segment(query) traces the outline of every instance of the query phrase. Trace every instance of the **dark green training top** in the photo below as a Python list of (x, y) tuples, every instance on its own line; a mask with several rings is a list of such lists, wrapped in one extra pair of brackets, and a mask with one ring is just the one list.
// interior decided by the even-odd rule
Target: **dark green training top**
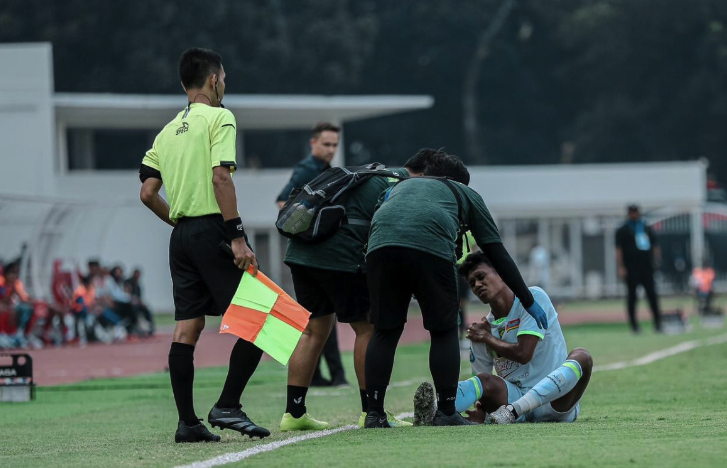
[[(294, 239), (289, 240), (285, 259), (285, 263), (330, 270), (355, 273), (365, 271), (365, 253), (370, 227), (358, 225), (344, 224), (332, 237), (320, 243), (314, 244), (305, 244)], [(374, 176), (353, 190), (345, 204), (347, 216), (352, 219), (371, 220), (381, 194), (398, 180), (378, 176)], [(408, 171), (403, 168), (393, 171), (403, 177), (409, 177)]]
[[(397, 246), (421, 250), (451, 261), (455, 262), (456, 241), (458, 229), (458, 204), (452, 192), (441, 180), (423, 178), (412, 178), (401, 182), (392, 189), (387, 201), (383, 202), (373, 217), (368, 247), (368, 253), (387, 246)], [(470, 188), (462, 184), (455, 182), (451, 183), (460, 194), (463, 205), (463, 212), (475, 242), (480, 245), (502, 242), (499, 233), (490, 213), (480, 195)]]

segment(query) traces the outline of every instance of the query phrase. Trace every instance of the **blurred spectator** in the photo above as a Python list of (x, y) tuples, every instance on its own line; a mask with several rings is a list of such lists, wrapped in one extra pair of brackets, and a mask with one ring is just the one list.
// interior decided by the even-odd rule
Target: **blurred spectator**
[(708, 315), (712, 312), (713, 289), (713, 283), (716, 277), (715, 270), (709, 266), (709, 264), (705, 262), (704, 268), (694, 268), (692, 274), (692, 283), (695, 289), (697, 300), (699, 315)]
[(636, 316), (636, 292), (637, 286), (641, 285), (645, 292), (653, 315), (655, 331), (661, 332), (661, 318), (654, 280), (654, 272), (660, 260), (660, 252), (654, 232), (642, 219), (638, 205), (629, 205), (626, 223), (616, 231), (616, 258), (619, 277), (625, 280), (628, 289), (627, 300), (627, 306), (628, 316), (631, 328), (634, 333), (640, 333), (639, 325)]
[(155, 324), (153, 314), (144, 302), (142, 296), (142, 290), (140, 281), (141, 277), (141, 270), (137, 268), (132, 272), (132, 275), (126, 280), (125, 285), (126, 291), (130, 294), (132, 306), (135, 308), (135, 317), (142, 316), (147, 321), (149, 329), (148, 334), (149, 336), (153, 336), (155, 332)]
[(95, 289), (92, 283), (92, 278), (90, 274), (81, 278), (80, 284), (74, 289), (71, 304), (71, 308), (74, 319), (74, 332), (80, 344), (83, 345), (87, 342), (89, 333), (88, 332), (92, 325), (97, 314), (93, 313), (95, 305)]
[(132, 298), (130, 293), (125, 289), (124, 282), (124, 272), (121, 266), (115, 265), (110, 271), (110, 280), (107, 280), (106, 288), (113, 300), (113, 307), (116, 312), (122, 319), (129, 335), (131, 335), (138, 332), (137, 327), (137, 318), (136, 311), (132, 304)]
[(0, 312), (3, 316), (0, 320), (0, 346), (7, 347), (26, 348), (30, 345), (37, 347), (42, 347), (42, 343), (32, 334), (32, 329), (35, 322), (34, 309), (31, 299), (19, 277), (20, 267), (19, 263), (12, 263), (4, 266), (4, 273), (0, 280)]

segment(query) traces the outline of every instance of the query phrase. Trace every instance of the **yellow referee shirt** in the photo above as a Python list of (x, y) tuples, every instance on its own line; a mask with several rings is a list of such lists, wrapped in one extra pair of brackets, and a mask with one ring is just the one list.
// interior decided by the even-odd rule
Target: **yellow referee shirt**
[(232, 173), (236, 168), (236, 121), (234, 116), (229, 110), (197, 103), (193, 103), (177, 115), (156, 137), (152, 148), (145, 155), (142, 164), (160, 173), (164, 184), (170, 209), (169, 217), (175, 223), (182, 217), (195, 217), (221, 213), (216, 200), (212, 180), (214, 167), (221, 166), (229, 167)]

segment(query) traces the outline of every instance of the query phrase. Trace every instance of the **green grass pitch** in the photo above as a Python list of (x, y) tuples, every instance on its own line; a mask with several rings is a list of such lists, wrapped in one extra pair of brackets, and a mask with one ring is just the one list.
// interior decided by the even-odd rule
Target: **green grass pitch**
[[(353, 430), (280, 448), (227, 466), (264, 467), (450, 466), (597, 467), (629, 466), (640, 467), (722, 467), (727, 459), (727, 343), (699, 348), (640, 367), (595, 373), (582, 402), (582, 415), (575, 424), (542, 424), (445, 428), (407, 428), (388, 430)], [(253, 420), (274, 430), (271, 438), (253, 442), (230, 431), (223, 431), (221, 444), (176, 445), (172, 442), (177, 418), (167, 375), (162, 373), (122, 379), (93, 381), (75, 385), (39, 388), (36, 401), (29, 403), (0, 403), (0, 467), (93, 466), (118, 467), (155, 466), (170, 468), (302, 434), (282, 434), (277, 429), (285, 404), (285, 367), (269, 361), (262, 363), (242, 400)], [(592, 352), (596, 366), (631, 359), (683, 342), (727, 333), (727, 329), (703, 330), (696, 327), (689, 333), (676, 336), (657, 336), (647, 332), (637, 338), (627, 333), (624, 325), (569, 326), (564, 329), (569, 348), (583, 346)], [(427, 366), (428, 344), (403, 346), (398, 350), (393, 382), (406, 382), (391, 388), (387, 396), (387, 407), (397, 413), (410, 411), (413, 392), (420, 380), (429, 378)], [(313, 389), (308, 396), (308, 410), (313, 416), (331, 422), (333, 427), (356, 423), (360, 412), (357, 388), (323, 390)], [(219, 394), (226, 368), (197, 369), (195, 395), (198, 413), (203, 418)], [(344, 355), (350, 381), (354, 379), (351, 354)], [(469, 364), (463, 361), (462, 376), (469, 374)]]

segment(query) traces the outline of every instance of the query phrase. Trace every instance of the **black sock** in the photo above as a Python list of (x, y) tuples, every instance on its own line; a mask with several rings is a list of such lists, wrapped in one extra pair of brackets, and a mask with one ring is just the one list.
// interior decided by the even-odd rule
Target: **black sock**
[(364, 389), (360, 389), (360, 396), (362, 408), (362, 412), (367, 412), (368, 408), (368, 403), (366, 390)]
[(367, 385), (367, 395), (368, 393), (367, 402), (367, 412), (376, 412), (380, 415), (384, 415), (384, 403), (387, 386), (385, 385)]
[(193, 397), (194, 365), (193, 360), (194, 346), (177, 342), (172, 342), (169, 355), (169, 368), (171, 383), (175, 401), (178, 411), (179, 419), (189, 426), (198, 425), (199, 419), (194, 412)]
[(405, 326), (401, 325), (400, 327), (393, 329), (386, 330), (376, 329), (373, 334), (366, 353), (365, 376), (367, 384), (366, 390), (368, 406), (367, 411), (370, 412), (375, 411), (382, 415), (384, 414), (384, 400), (387, 386), (388, 386), (393, 368), (396, 349), (399, 339)]
[(229, 408), (236, 407), (240, 402), (241, 396), (250, 378), (256, 369), (262, 356), (262, 350), (250, 342), (242, 339), (238, 339), (234, 346), (230, 356), (230, 363), (227, 377), (222, 392), (216, 405), (219, 408)]
[(431, 339), (430, 353), (429, 357), (430, 369), (438, 396), (438, 409), (446, 415), (452, 415), (455, 411), (455, 403), (459, 374), (460, 353), (458, 335), (458, 328), (455, 326), (448, 330), (442, 331), (430, 331)]
[(288, 385), (287, 388), (287, 398), (286, 413), (290, 413), (295, 418), (299, 418), (305, 414), (307, 410), (305, 404), (305, 400), (308, 389), (307, 387)]

